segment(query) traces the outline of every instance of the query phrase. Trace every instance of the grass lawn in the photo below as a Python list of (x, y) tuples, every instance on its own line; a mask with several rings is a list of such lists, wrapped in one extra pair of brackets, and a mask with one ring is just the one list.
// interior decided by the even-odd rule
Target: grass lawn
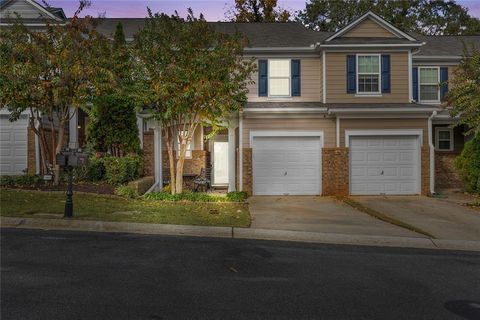
[[(246, 227), (250, 226), (250, 216), (247, 204), (237, 203), (167, 202), (137, 199), (133, 200), (110, 196), (79, 193), (74, 195), (74, 219), (91, 220), (138, 222), (149, 223), (193, 225)], [(2, 188), (0, 192), (0, 216), (29, 217), (44, 217), (53, 218), (43, 214), (63, 214), (65, 202), (65, 192), (50, 192), (23, 190), (18, 190)]]

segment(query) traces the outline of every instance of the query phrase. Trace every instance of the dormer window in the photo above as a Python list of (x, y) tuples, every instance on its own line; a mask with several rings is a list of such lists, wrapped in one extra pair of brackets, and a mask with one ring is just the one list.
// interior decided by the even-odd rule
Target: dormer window
[(380, 94), (380, 74), (381, 70), (380, 61), (380, 55), (357, 55), (357, 93), (362, 94)]

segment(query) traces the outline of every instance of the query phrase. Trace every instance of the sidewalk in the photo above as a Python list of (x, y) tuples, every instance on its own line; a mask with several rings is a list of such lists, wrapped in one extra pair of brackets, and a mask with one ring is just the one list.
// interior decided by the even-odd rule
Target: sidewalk
[(215, 227), (176, 225), (118, 222), (56, 219), (1, 217), (1, 228), (23, 228), (53, 230), (63, 230), (101, 232), (132, 233), (179, 236), (212, 237), (240, 239), (249, 239), (304, 242), (315, 243), (338, 244), (416, 248), (480, 251), (480, 241), (465, 241), (432, 239), (421, 237), (407, 237), (377, 236), (314, 232), (294, 231), (250, 228)]

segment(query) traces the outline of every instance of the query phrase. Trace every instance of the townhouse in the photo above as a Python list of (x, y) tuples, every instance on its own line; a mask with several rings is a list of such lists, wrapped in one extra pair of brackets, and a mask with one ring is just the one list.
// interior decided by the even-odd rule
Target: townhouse
[[(230, 33), (240, 31), (251, 41), (244, 51), (245, 57), (254, 57), (259, 65), (249, 89), (248, 102), (243, 109), (225, 122), (226, 128), (212, 136), (210, 126), (199, 127), (188, 147), (185, 174), (193, 178), (203, 168), (211, 168), (213, 186), (248, 192), (253, 195), (382, 195), (433, 194), (437, 189), (462, 187), (452, 163), (466, 140), (462, 127), (453, 128), (448, 108), (443, 102), (456, 67), (461, 59), (464, 44), (480, 45), (480, 36), (424, 36), (410, 34), (400, 30), (372, 12), (368, 12), (336, 33), (307, 30), (299, 23), (211, 23), (218, 31)], [(14, 174), (27, 166), (30, 173), (38, 169), (38, 148), (25, 123), (8, 123), (3, 114), (0, 119), (2, 139), (1, 173)], [(161, 124), (149, 119), (147, 114), (138, 114), (138, 121), (145, 162), (145, 175), (154, 175), (157, 188), (168, 182), (168, 163), (160, 128)], [(128, 41), (142, 26), (145, 19), (106, 19), (98, 27), (99, 31), (111, 38), (118, 22), (122, 23)], [(75, 113), (70, 123), (70, 146), (82, 146), (83, 129), (88, 119), (85, 114)], [(2, 4), (1, 12), (12, 11), (17, 4), (32, 4), (34, 0), (15, 0)], [(41, 10), (31, 5), (29, 10)]]

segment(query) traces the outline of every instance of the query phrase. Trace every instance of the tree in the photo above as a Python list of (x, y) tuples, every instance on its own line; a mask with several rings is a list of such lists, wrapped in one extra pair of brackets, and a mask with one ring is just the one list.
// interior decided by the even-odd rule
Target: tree
[(109, 51), (109, 59), (107, 64), (115, 80), (112, 86), (101, 95), (95, 98), (91, 109), (88, 113), (91, 120), (88, 127), (88, 143), (97, 151), (108, 152), (116, 156), (122, 156), (140, 151), (140, 142), (138, 136), (138, 131), (135, 106), (135, 101), (133, 95), (135, 82), (132, 76), (134, 59), (130, 48), (127, 46), (123, 30), (122, 24), (118, 23), (116, 29), (115, 35)]
[(285, 22), (289, 21), (291, 16), (290, 12), (282, 8), (277, 7), (277, 0), (235, 0), (235, 4), (226, 14), (227, 20), (238, 22)]
[[(10, 110), (10, 120), (16, 120), (24, 112), (28, 111), (31, 116), (29, 126), (41, 140), (42, 170), (46, 173), (47, 163), (53, 164), (55, 177), (55, 184), (58, 184), (60, 170), (56, 162), (56, 154), (60, 152), (64, 144), (65, 128), (72, 114), (68, 111), (72, 107), (77, 108), (85, 106), (91, 99), (103, 90), (103, 84), (110, 82), (108, 69), (102, 67), (100, 59), (105, 51), (106, 39), (96, 32), (91, 18), (79, 19), (78, 15), (89, 2), (81, 0), (79, 8), (71, 19), (64, 25), (53, 25), (46, 22), (46, 29), (42, 31), (29, 30), (22, 23), (20, 18), (12, 27), (2, 28), (1, 41), (0, 82), (2, 89), (0, 95), (0, 107)], [(48, 150), (46, 127), (49, 127), (52, 150)]]
[(297, 19), (311, 29), (334, 32), (344, 27), (365, 13), (370, 10), (381, 16), (403, 31), (429, 35), (471, 35), (480, 33), (480, 20), (468, 14), (468, 10), (452, 0), (445, 1), (441, 0), (346, 0), (342, 1), (330, 0), (310, 0), (305, 9), (299, 12)]
[[(181, 193), (183, 186), (183, 169), (187, 145), (191, 140), (195, 129), (201, 124), (209, 123), (213, 126), (218, 126), (246, 103), (247, 85), (251, 74), (255, 68), (253, 60), (242, 57), (243, 48), (246, 44), (244, 38), (238, 34), (230, 35), (217, 32), (207, 23), (202, 15), (197, 19), (189, 8), (188, 16), (184, 19), (176, 13), (171, 16), (161, 13), (152, 14), (151, 10), (145, 25), (137, 34), (134, 41), (136, 56), (141, 63), (136, 77), (139, 81), (137, 92), (141, 102), (149, 107), (149, 111), (154, 118), (162, 122), (162, 133), (168, 154), (170, 171), (171, 193)], [(178, 159), (173, 146), (179, 141)]]

